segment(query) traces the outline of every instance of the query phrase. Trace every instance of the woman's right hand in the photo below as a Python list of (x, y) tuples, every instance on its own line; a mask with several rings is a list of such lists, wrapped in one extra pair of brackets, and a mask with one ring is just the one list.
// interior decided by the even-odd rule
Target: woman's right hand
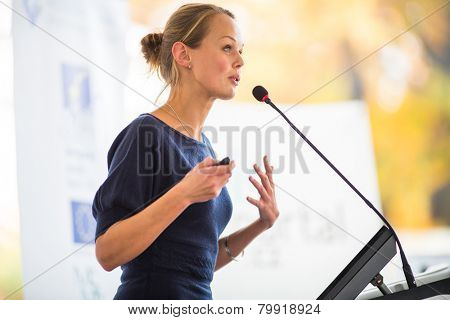
[(219, 195), (223, 187), (232, 175), (232, 171), (235, 166), (234, 161), (232, 161), (227, 165), (214, 165), (219, 162), (209, 156), (208, 157), (191, 169), (179, 183), (182, 184), (185, 191), (185, 195), (188, 199), (189, 203), (204, 202), (216, 197)]

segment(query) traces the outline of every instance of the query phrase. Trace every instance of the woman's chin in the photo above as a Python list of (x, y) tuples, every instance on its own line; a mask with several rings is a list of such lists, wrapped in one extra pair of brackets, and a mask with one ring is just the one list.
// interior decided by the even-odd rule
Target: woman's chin
[(234, 98), (235, 94), (236, 94), (236, 90), (234, 89), (232, 89), (226, 92), (223, 92), (219, 97), (219, 99), (224, 100), (229, 100), (233, 98)]

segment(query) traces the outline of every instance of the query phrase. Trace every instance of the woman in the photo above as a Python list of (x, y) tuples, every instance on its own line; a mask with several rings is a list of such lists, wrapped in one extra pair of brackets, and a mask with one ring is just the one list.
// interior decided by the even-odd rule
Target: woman
[(261, 184), (250, 176), (250, 180), (262, 197), (258, 200), (248, 197), (248, 201), (259, 209), (259, 219), (227, 237), (218, 239), (231, 217), (232, 205), (225, 185), (233, 173), (234, 161), (226, 165), (219, 165), (209, 141), (202, 131), (203, 123), (216, 99), (231, 99), (235, 94), (240, 70), (243, 65), (241, 39), (232, 13), (217, 6), (204, 4), (189, 4), (181, 7), (170, 17), (163, 34), (149, 34), (141, 40), (143, 54), (152, 70), (157, 70), (171, 89), (168, 101), (161, 107), (151, 113), (142, 114), (125, 128), (114, 141), (108, 154), (108, 177), (96, 193), (93, 205), (93, 213), (97, 221), (96, 240), (96, 256), (103, 268), (110, 271), (121, 265), (123, 272), (115, 299), (212, 299), (210, 285), (214, 272), (236, 258), (254, 238), (272, 226), (279, 215), (275, 199), (272, 172), (268, 159), (264, 157), (265, 172), (255, 165), (255, 169), (261, 180)]

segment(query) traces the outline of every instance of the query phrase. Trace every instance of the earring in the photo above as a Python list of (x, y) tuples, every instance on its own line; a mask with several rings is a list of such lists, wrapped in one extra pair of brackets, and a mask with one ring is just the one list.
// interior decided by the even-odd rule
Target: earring
[(189, 62), (188, 69), (191, 69), (191, 64)]

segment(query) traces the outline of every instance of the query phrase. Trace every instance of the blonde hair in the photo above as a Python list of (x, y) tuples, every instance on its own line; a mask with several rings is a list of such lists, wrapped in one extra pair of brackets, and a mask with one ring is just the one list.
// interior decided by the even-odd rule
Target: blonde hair
[(192, 48), (197, 48), (207, 34), (210, 20), (213, 15), (220, 14), (225, 14), (234, 19), (234, 15), (229, 11), (215, 5), (194, 3), (183, 5), (173, 13), (167, 22), (163, 33), (151, 33), (145, 36), (141, 41), (141, 48), (143, 55), (150, 67), (150, 71), (157, 71), (158, 75), (164, 79), (166, 85), (158, 97), (168, 86), (175, 87), (179, 80), (179, 73), (171, 51), (174, 43), (179, 41)]

